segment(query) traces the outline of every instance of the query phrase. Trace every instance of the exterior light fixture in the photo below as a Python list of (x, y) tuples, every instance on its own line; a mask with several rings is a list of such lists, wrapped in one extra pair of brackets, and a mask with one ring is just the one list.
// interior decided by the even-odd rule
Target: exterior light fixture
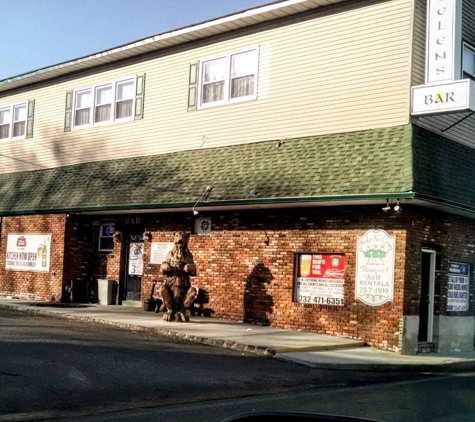
[(393, 208), (394, 211), (398, 213), (402, 212), (402, 208), (399, 203), (399, 199), (397, 199), (397, 203), (396, 204)]
[(199, 214), (199, 213), (195, 208), (202, 199), (206, 196), (205, 200), (206, 199), (208, 198), (210, 191), (211, 193), (212, 188), (211, 186), (207, 186), (205, 190), (201, 195), (198, 200), (194, 205), (192, 208), (193, 213), (195, 216)]
[(386, 202), (386, 206), (381, 209), (385, 212), (385, 213), (389, 211), (390, 211), (391, 207), (389, 205), (389, 201), (387, 198)]

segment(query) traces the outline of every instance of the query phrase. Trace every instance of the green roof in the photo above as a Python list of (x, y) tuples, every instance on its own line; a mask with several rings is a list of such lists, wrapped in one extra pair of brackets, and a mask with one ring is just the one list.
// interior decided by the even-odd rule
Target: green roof
[(414, 187), (414, 191), (421, 198), (469, 209), (475, 210), (475, 179), (473, 173), (475, 158), (475, 149), (449, 139), (417, 126), (413, 126)]
[[(213, 188), (208, 198), (208, 205), (229, 204), (248, 202), (295, 202), (309, 200), (361, 197), (404, 193), (412, 191), (412, 174), (411, 125), (341, 134), (326, 135), (285, 140), (281, 146), (277, 147), (278, 140), (216, 148), (192, 150), (160, 155), (88, 163), (37, 171), (0, 174), (0, 215), (109, 209), (136, 209), (193, 206), (208, 185)], [(257, 196), (249, 195), (253, 189), (257, 191)]]

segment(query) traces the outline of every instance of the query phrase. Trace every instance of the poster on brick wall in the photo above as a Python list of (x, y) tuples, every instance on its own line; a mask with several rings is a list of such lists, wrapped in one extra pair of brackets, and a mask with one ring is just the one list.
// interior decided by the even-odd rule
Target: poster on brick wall
[(345, 266), (345, 255), (333, 253), (298, 253), (296, 256), (296, 275), (294, 297), (294, 301), (300, 303), (306, 303), (323, 305), (340, 306), (344, 306), (344, 288)]
[(153, 264), (162, 264), (166, 259), (168, 252), (173, 248), (174, 244), (173, 242), (152, 242), (151, 246), (150, 263)]
[(391, 236), (383, 230), (369, 230), (362, 236), (357, 237), (356, 269), (355, 292), (355, 298), (370, 306), (380, 306), (388, 302), (393, 301), (394, 295), (395, 246), (395, 236)]
[(19, 271), (45, 272), (49, 272), (50, 266), (51, 244), (51, 234), (8, 234), (7, 240), (6, 257), (6, 270)]
[(465, 312), (469, 310), (469, 294), (470, 272), (470, 263), (453, 262), (449, 262), (448, 298), (447, 311), (452, 312)]

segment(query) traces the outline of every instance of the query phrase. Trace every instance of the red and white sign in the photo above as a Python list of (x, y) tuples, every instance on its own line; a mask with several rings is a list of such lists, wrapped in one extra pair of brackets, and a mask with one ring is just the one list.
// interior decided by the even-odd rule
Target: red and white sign
[(344, 306), (344, 300), (345, 254), (332, 253), (299, 253), (296, 260), (298, 267), (297, 266), (295, 285), (295, 302), (337, 306)]
[(8, 234), (5, 266), (5, 270), (20, 271), (45, 272), (49, 272), (50, 268), (51, 242), (51, 234)]

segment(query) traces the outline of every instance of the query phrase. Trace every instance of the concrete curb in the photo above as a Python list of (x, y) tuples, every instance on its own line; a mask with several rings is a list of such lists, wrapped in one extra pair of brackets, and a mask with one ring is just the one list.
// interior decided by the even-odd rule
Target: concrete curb
[[(115, 327), (127, 330), (141, 332), (168, 337), (217, 347), (221, 347), (238, 351), (273, 357), (277, 352), (275, 349), (258, 346), (249, 345), (221, 339), (215, 339), (186, 334), (160, 328), (156, 328), (144, 327), (139, 325), (123, 323), (96, 318), (57, 313), (57, 312), (41, 309), (41, 306), (32, 306), (30, 310), (24, 306), (0, 304), (0, 308), (11, 309), (38, 314), (55, 318), (66, 319), (91, 323), (96, 323)], [(59, 307), (63, 309), (68, 307)]]
[[(350, 363), (340, 362), (336, 363), (318, 362), (303, 359), (287, 355), (294, 352), (339, 350), (351, 347), (360, 347), (358, 343), (346, 345), (339, 345), (293, 348), (276, 348), (250, 345), (222, 339), (217, 339), (182, 333), (162, 328), (146, 327), (139, 325), (113, 321), (97, 318), (55, 312), (38, 306), (9, 304), (0, 304), (0, 308), (11, 309), (61, 319), (67, 319), (86, 322), (92, 324), (103, 324), (127, 330), (147, 333), (197, 343), (265, 356), (272, 357), (284, 361), (317, 369), (359, 371), (410, 372), (459, 372), (475, 370), (475, 359), (455, 362), (442, 362), (437, 364), (427, 363)], [(58, 307), (63, 309), (68, 306)], [(287, 356), (282, 355), (285, 352)]]
[(396, 364), (386, 363), (382, 364), (360, 363), (324, 363), (310, 362), (302, 359), (285, 356), (280, 356), (278, 355), (274, 358), (284, 361), (317, 369), (334, 370), (362, 371), (379, 372), (429, 372), (448, 373), (465, 372), (475, 370), (475, 361), (454, 362), (437, 364)]

